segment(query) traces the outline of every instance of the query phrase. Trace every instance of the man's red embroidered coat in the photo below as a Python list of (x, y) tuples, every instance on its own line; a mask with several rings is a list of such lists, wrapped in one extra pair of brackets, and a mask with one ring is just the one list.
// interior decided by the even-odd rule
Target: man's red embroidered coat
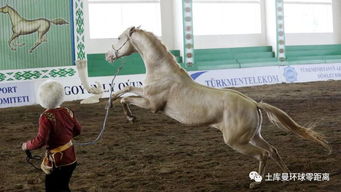
[[(67, 143), (74, 137), (80, 134), (81, 128), (77, 120), (74, 116), (72, 111), (63, 107), (53, 109), (48, 109), (42, 113), (39, 119), (39, 127), (37, 136), (31, 140), (26, 142), (28, 150), (32, 150), (40, 148), (46, 145), (46, 149), (49, 150), (56, 148), (63, 145)], [(76, 160), (76, 158), (74, 146), (72, 146), (64, 151), (55, 155), (56, 166), (68, 165), (74, 163)]]

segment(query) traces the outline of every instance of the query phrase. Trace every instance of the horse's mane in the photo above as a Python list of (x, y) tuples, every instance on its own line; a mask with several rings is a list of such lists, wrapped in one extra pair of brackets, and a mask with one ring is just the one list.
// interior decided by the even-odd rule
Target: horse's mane
[(136, 29), (136, 31), (144, 33), (147, 36), (153, 40), (153, 43), (158, 46), (165, 55), (165, 56), (167, 60), (170, 64), (174, 65), (179, 72), (184, 73), (189, 77), (190, 77), (187, 73), (180, 65), (176, 60), (175, 56), (172, 54), (171, 54), (169, 50), (156, 35), (151, 32), (140, 29)]

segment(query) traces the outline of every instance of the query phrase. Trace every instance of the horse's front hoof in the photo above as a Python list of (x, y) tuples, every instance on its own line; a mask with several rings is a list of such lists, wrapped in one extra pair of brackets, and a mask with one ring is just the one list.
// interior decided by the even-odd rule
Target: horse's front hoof
[(136, 122), (137, 118), (134, 116), (127, 116), (127, 119), (129, 123), (133, 123)]

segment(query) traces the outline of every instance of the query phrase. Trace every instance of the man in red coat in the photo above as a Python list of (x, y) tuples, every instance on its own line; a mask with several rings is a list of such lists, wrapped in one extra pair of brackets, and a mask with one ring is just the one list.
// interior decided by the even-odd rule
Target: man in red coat
[(52, 168), (51, 172), (44, 170), (46, 174), (45, 181), (45, 186), (46, 192), (69, 192), (69, 182), (73, 172), (77, 164), (76, 161), (76, 156), (74, 147), (72, 143), (72, 138), (80, 134), (81, 128), (73, 113), (70, 109), (64, 107), (60, 107), (63, 101), (64, 95), (64, 89), (62, 85), (56, 81), (48, 80), (39, 86), (38, 97), (40, 105), (46, 109), (40, 116), (39, 121), (39, 127), (37, 136), (31, 140), (22, 144), (22, 150), (34, 150), (46, 146), (46, 155), (47, 165), (49, 164)]

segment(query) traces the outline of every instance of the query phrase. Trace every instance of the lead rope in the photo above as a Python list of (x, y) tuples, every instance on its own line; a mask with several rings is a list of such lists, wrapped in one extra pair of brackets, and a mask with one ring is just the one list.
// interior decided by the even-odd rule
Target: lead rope
[(26, 162), (31, 165), (34, 169), (38, 170), (42, 170), (36, 166), (32, 161), (31, 163), (31, 160), (40, 161), (41, 159), (41, 157), (37, 155), (32, 155), (32, 154), (29, 150), (25, 150), (26, 156)]
[[(116, 78), (118, 74), (121, 70), (122, 69), (125, 62), (122, 62), (119, 67), (120, 68), (117, 68), (116, 72), (111, 82), (110, 91), (110, 93), (107, 106), (106, 107), (106, 112), (102, 127), (102, 128), (96, 139), (92, 141), (80, 143), (76, 143), (75, 141), (74, 145), (79, 146), (83, 146), (95, 144), (102, 136), (106, 128), (106, 124), (109, 113), (110, 107), (112, 104), (112, 96), (114, 81)], [(114, 51), (116, 52), (116, 50)], [(116, 54), (118, 53), (114, 53)]]
[[(102, 136), (106, 127), (106, 124), (110, 108), (112, 107), (110, 107), (112, 104), (112, 94), (114, 81), (116, 78), (116, 77), (122, 68), (125, 63), (123, 60), (120, 65), (117, 69), (115, 74), (111, 82), (109, 100), (108, 98), (108, 103), (106, 108), (106, 112), (102, 127), (101, 131), (100, 132), (95, 140), (89, 142), (79, 143), (75, 143), (75, 145), (79, 146), (83, 146), (95, 144)], [(130, 40), (130, 37), (128, 36), (126, 41), (117, 49), (116, 49), (113, 47), (112, 47), (114, 51), (114, 55), (117, 60), (118, 51), (122, 49), (125, 44)]]
[[(75, 143), (75, 145), (79, 146), (83, 146), (95, 144), (102, 136), (106, 127), (106, 124), (110, 108), (110, 107), (112, 104), (112, 96), (114, 80), (116, 79), (116, 77), (122, 68), (125, 63), (123, 60), (120, 65), (117, 69), (115, 74), (111, 82), (110, 91), (110, 93), (107, 106), (106, 108), (106, 112), (102, 127), (101, 131), (100, 132), (95, 140), (89, 142), (79, 143)], [(113, 46), (114, 53), (115, 58), (117, 58), (118, 52), (130, 39), (129, 36), (126, 41), (117, 49), (116, 50)]]

